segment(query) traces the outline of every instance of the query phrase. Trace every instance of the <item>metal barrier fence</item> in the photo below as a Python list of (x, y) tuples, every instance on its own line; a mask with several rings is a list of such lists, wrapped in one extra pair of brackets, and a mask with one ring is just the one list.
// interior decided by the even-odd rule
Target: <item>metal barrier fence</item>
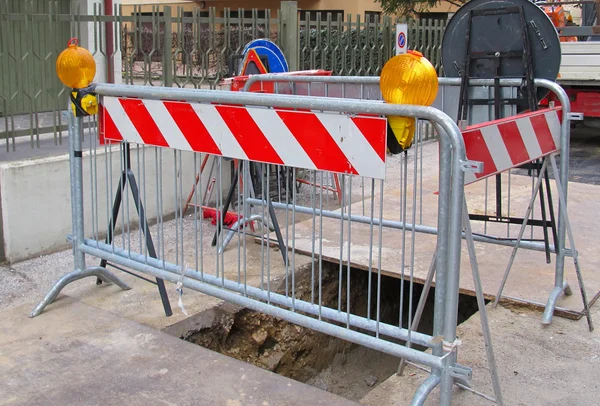
[[(274, 93), (347, 98), (358, 98), (372, 100), (382, 100), (379, 85), (379, 77), (328, 77), (272, 75), (256, 75), (249, 78), (244, 87), (244, 91), (255, 90), (264, 83), (273, 83)], [(516, 234), (507, 224), (504, 235), (498, 234), (498, 229), (490, 230), (485, 222), (482, 232), (474, 235), (475, 241), (506, 246), (510, 246), (556, 254), (554, 286), (546, 304), (543, 319), (544, 324), (550, 323), (556, 308), (556, 302), (562, 293), (571, 294), (571, 289), (565, 281), (564, 270), (565, 256), (572, 256), (574, 251), (566, 249), (566, 224), (565, 215), (559, 206), (557, 213), (557, 232), (555, 244), (532, 241), (525, 241), (521, 238), (517, 241)], [(570, 126), (571, 119), (578, 119), (571, 114), (568, 95), (557, 83), (546, 80), (538, 79), (535, 84), (554, 93), (561, 104), (562, 114), (560, 141), (560, 155), (559, 174), (564, 194), (565, 206), (568, 198)], [(460, 78), (439, 78), (440, 90), (437, 98), (433, 105), (453, 118), (457, 117), (458, 107), (456, 101), (459, 95)], [(494, 114), (489, 106), (470, 106), (468, 126), (489, 121)], [(493, 81), (484, 79), (470, 81), (471, 91), (474, 97), (493, 98)], [(514, 79), (503, 79), (500, 83), (503, 88), (504, 96), (517, 93), (521, 81)], [(484, 215), (492, 212), (490, 205), (494, 192), (485, 179), (482, 192), (485, 196)], [(433, 128), (423, 123), (418, 128), (420, 135), (416, 139), (421, 142), (436, 137)], [(507, 213), (511, 213), (511, 187), (512, 171), (508, 171)], [(504, 116), (510, 116), (516, 114), (514, 106), (505, 106)], [(418, 231), (429, 232), (433, 231), (432, 227), (419, 222), (417, 226), (422, 228)], [(418, 211), (422, 213), (424, 200), (420, 200)], [(531, 189), (533, 193), (535, 185), (532, 178)], [(524, 302), (528, 302), (527, 298), (518, 298)], [(549, 201), (551, 209), (554, 204)], [(532, 235), (534, 227), (530, 227)], [(501, 298), (497, 294), (496, 301)]]
[[(33, 148), (42, 148), (48, 145), (62, 145), (63, 132), (67, 129), (65, 107), (68, 100), (68, 93), (54, 75), (54, 65), (57, 56), (71, 37), (78, 37), (81, 45), (92, 51), (98, 65), (96, 81), (157, 86), (217, 89), (221, 80), (231, 73), (231, 57), (240, 53), (246, 43), (257, 38), (273, 39), (284, 51), (292, 68), (326, 67), (341, 75), (377, 75), (394, 51), (394, 23), (389, 17), (366, 22), (348, 15), (345, 21), (310, 21), (310, 28), (300, 13), (298, 27), (284, 26), (281, 16), (286, 13), (298, 14), (297, 9), (282, 8), (276, 12), (271, 10), (225, 8), (221, 13), (213, 6), (206, 10), (164, 6), (137, 6), (124, 13), (123, 7), (116, 7), (110, 16), (97, 4), (72, 6), (66, 2), (51, 0), (0, 0), (0, 137), (7, 152), (17, 149), (19, 137)], [(440, 48), (445, 21), (423, 19), (409, 21), (409, 46), (422, 52), (440, 70)]]
[[(92, 275), (127, 289), (105, 266), (148, 275), (175, 284), (181, 300), (185, 287), (432, 368), (431, 375), (416, 392), (413, 404), (420, 405), (435, 386), (441, 385), (440, 404), (450, 405), (453, 383), (466, 388), (471, 372), (456, 361), (458, 304), (465, 170), (470, 171), (460, 130), (448, 116), (432, 107), (382, 104), (376, 101), (314, 97), (99, 84), (94, 86), (103, 107), (100, 115), (103, 125), (99, 131), (91, 118), (89, 148), (82, 145), (83, 119), (70, 116), (73, 233), (71, 237), (77, 268), (58, 282), (31, 315), (39, 315), (67, 283)], [(439, 156), (428, 157), (430, 166), (439, 161), (437, 208), (433, 208), (437, 224), (428, 234), (415, 225), (418, 221), (420, 144), (415, 145), (412, 165), (405, 159), (399, 168), (392, 167), (385, 172), (385, 120), (377, 117), (391, 115), (415, 117), (432, 122), (439, 134)], [(219, 153), (223, 156), (215, 157), (218, 172), (216, 192), (216, 227), (202, 222), (202, 213), (207, 209), (195, 205), (193, 217), (183, 218), (183, 180), (193, 183), (204, 153)], [(381, 256), (396, 255), (399, 272), (410, 283), (393, 296), (400, 306), (409, 306), (406, 317), (401, 309), (397, 320), (386, 318), (382, 295)], [(422, 292), (417, 309), (413, 308), (415, 268), (427, 264), (437, 273), (431, 335), (416, 330), (429, 290)], [(283, 198), (272, 198), (272, 169), (279, 164), (311, 171), (314, 186), (304, 196), (292, 188)], [(343, 185), (342, 208), (333, 219), (324, 202), (323, 189), (316, 189), (327, 171), (340, 171)], [(161, 215), (161, 189), (166, 181), (176, 186), (177, 213), (170, 223)], [(353, 287), (350, 268), (356, 254), (369, 257), (368, 286)], [(227, 215), (249, 225), (239, 228), (234, 237), (237, 246), (225, 250), (210, 247), (224, 242)], [(323, 273), (324, 251), (334, 249), (340, 259), (338, 271), (328, 277)], [(221, 174), (228, 165), (225, 156), (237, 159), (231, 189), (227, 192)], [(324, 302), (323, 291), (327, 277), (335, 281), (337, 293), (331, 303)], [(492, 374), (497, 384), (487, 320), (482, 318)], [(303, 258), (310, 282), (301, 297), (299, 283)], [(84, 205), (91, 205), (92, 233), (84, 231)], [(152, 203), (157, 207), (157, 225), (147, 225), (147, 207)], [(357, 252), (352, 243), (355, 236), (366, 239), (367, 252)], [(102, 260), (101, 266), (85, 267), (85, 254)], [(401, 202), (383, 200), (390, 188), (397, 191)], [(233, 195), (234, 211), (227, 214), (223, 200)], [(147, 173), (144, 163), (149, 158), (157, 169), (153, 177)], [(324, 239), (324, 227), (337, 234), (339, 242)], [(107, 239), (97, 233), (102, 222), (110, 224)], [(367, 301), (361, 305), (351, 300), (354, 288)], [(386, 217), (400, 213), (401, 222), (390, 224)], [(98, 174), (105, 172), (111, 181), (99, 185)], [(286, 287), (277, 290), (273, 279), (282, 278)], [(484, 297), (478, 293), (481, 314), (485, 315)], [(83, 165), (90, 165), (89, 181), (83, 177)], [(162, 167), (168, 156), (173, 158), (173, 168)], [(299, 256), (297, 250), (302, 243), (309, 256)], [(367, 194), (362, 201), (356, 194), (364, 186)], [(499, 385), (495, 385), (497, 402), (502, 403)], [(432, 349), (431, 354), (415, 349), (413, 345)], [(258, 195), (251, 181), (261, 182)], [(119, 154), (117, 171), (112, 156)], [(245, 139), (236, 137), (243, 127)], [(92, 197), (84, 203), (84, 190)], [(117, 196), (111, 211), (112, 194)], [(129, 214), (137, 210), (134, 221)], [(278, 255), (271, 245), (280, 247)], [(194, 168), (186, 171), (186, 162)], [(124, 210), (118, 222), (119, 208)], [(196, 203), (203, 198), (196, 193)], [(193, 121), (193, 128), (184, 124)]]
[[(502, 401), (473, 241), (545, 251), (544, 243), (522, 241), (524, 225), (516, 241), (472, 233), (464, 196), (465, 171), (478, 166), (466, 160), (462, 136), (449, 116), (434, 108), (388, 105), (376, 101), (313, 96), (277, 95), (111, 85), (96, 85), (96, 92), (103, 97), (105, 129), (99, 134), (104, 146), (99, 147), (93, 124), (90, 143), (92, 238), (84, 238), (81, 162), (77, 155), (83, 122), (76, 119), (71, 129), (72, 148), (74, 248), (77, 270), (62, 278), (31, 315), (38, 315), (68, 282), (91, 275), (126, 286), (105, 269), (108, 263), (122, 270), (130, 269), (156, 277), (168, 313), (168, 301), (162, 279), (177, 284), (180, 296), (184, 286), (433, 368), (432, 375), (414, 396), (418, 405), (436, 385), (442, 383), (442, 402), (449, 401), (452, 381), (464, 386), (471, 373), (451, 359), (455, 356), (461, 237), (466, 238), (496, 401)], [(251, 132), (255, 143), (265, 139), (272, 149), (270, 157), (257, 156), (248, 143), (241, 153), (221, 138), (220, 153), (240, 160), (233, 170), (233, 185), (226, 194), (222, 173), (228, 166), (222, 157), (217, 158), (216, 228), (202, 223), (202, 179), (191, 219), (184, 219), (183, 174), (188, 173), (192, 184), (203, 154), (185, 157), (185, 151), (211, 153), (206, 145), (194, 150), (190, 136), (215, 140), (210, 132), (223, 136), (223, 128), (229, 128), (231, 138)], [(375, 115), (404, 115), (429, 120), (439, 133), (439, 173), (436, 184), (424, 184), (424, 160), (429, 168), (435, 156), (424, 156), (422, 139), (388, 171), (385, 183), (381, 169), (383, 150), (369, 131)], [(559, 294), (571, 292), (564, 280), (564, 257), (576, 254), (566, 212), (566, 192), (568, 177), (568, 145), (571, 116), (568, 99), (560, 87), (551, 81), (537, 80), (535, 85), (552, 90), (563, 104), (560, 137), (559, 207), (557, 244), (549, 248), (557, 255), (554, 289), (548, 301), (543, 321), (550, 323)], [(408, 289), (402, 284), (397, 297), (401, 314), (396, 322), (383, 319), (381, 292), (382, 263), (394, 259), (398, 278), (409, 281)], [(342, 85), (341, 93), (366, 95), (373, 78), (290, 77), (286, 85), (279, 76), (279, 90), (308, 91), (308, 83)], [(273, 164), (287, 165), (294, 179), (298, 169), (308, 170), (312, 188), (273, 193), (280, 183)], [(359, 307), (352, 301), (350, 268), (357, 258), (368, 264), (367, 303)], [(341, 175), (341, 210), (331, 210), (324, 198), (324, 183), (330, 171), (349, 172)], [(165, 221), (160, 210), (162, 182), (170, 176), (176, 189), (176, 214), (174, 223)], [(333, 276), (338, 292), (333, 303), (322, 303), (325, 280), (323, 262), (330, 258), (339, 264), (339, 273)], [(433, 334), (417, 332), (434, 275), (436, 282)], [(111, 154), (120, 153), (119, 186), (114, 190), (111, 183), (98, 187), (98, 152), (104, 156), (106, 179), (114, 179)], [(415, 272), (425, 264), (431, 263), (417, 307), (413, 306)], [(301, 253), (308, 256), (309, 290), (299, 289)], [(158, 225), (149, 227), (145, 207), (156, 199)], [(425, 205), (424, 190), (439, 189), (439, 206)], [(316, 133), (334, 143), (309, 145), (306, 133)], [(148, 154), (157, 169), (154, 179), (147, 179), (145, 165)], [(101, 266), (85, 268), (84, 254), (102, 259)], [(108, 237), (103, 243), (97, 230), (102, 222), (110, 223)], [(109, 127), (118, 133), (107, 140), (121, 140), (119, 152), (106, 141)], [(173, 170), (163, 171), (163, 156), (173, 154)], [(149, 128), (139, 119), (157, 114), (155, 128)], [(441, 78), (441, 86), (460, 86), (460, 80)], [(413, 344), (434, 349), (431, 356), (412, 349)], [(185, 130), (181, 120), (200, 120), (201, 124)], [(439, 104), (452, 99), (451, 91), (441, 90)], [(230, 214), (236, 220), (226, 236), (225, 220)], [(351, 119), (353, 135), (347, 138), (348, 125), (334, 120)], [(130, 204), (140, 213), (137, 222), (130, 219)], [(278, 246), (284, 263), (273, 257), (272, 245)], [(286, 286), (279, 291), (271, 282), (282, 277)], [(503, 80), (501, 86), (520, 86), (520, 80)], [(473, 86), (492, 86), (492, 81), (472, 80)], [(588, 304), (578, 268), (578, 274), (585, 310)], [(346, 169), (334, 169), (340, 153)], [(119, 224), (117, 220), (121, 201), (125, 211)], [(117, 198), (110, 212), (110, 197), (116, 190)], [(139, 145), (132, 160), (130, 142)], [(227, 214), (226, 200), (233, 204), (234, 212)], [(192, 161), (194, 170), (184, 170), (185, 164)], [(359, 147), (362, 135), (371, 141)], [(572, 249), (566, 250), (567, 230)], [(423, 223), (437, 218), (437, 226)], [(238, 246), (225, 250), (227, 241)], [(404, 346), (383, 338), (404, 341)], [(407, 299), (407, 318), (402, 314)], [(171, 147), (171, 152), (153, 146)], [(531, 196), (540, 186), (540, 176)], [(206, 244), (213, 233), (212, 246)], [(351, 330), (361, 328), (366, 334)]]

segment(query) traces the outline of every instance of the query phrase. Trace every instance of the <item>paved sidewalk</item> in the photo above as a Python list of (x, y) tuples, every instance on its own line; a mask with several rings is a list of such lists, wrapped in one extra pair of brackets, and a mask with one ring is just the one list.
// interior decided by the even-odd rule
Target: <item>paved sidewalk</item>
[(353, 404), (347, 400), (326, 392), (227, 357), (153, 329), (85, 304), (67, 296), (61, 296), (51, 310), (32, 320), (27, 317), (32, 304), (10, 309), (3, 314), (0, 334), (0, 405), (178, 405), (222, 405), (226, 406), (257, 405), (323, 405), (332, 406)]

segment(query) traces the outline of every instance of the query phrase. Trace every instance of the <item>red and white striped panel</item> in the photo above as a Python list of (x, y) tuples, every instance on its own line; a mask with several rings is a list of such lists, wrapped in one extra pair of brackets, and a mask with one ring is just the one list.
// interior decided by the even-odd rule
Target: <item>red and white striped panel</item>
[(232, 158), (310, 169), (352, 174), (379, 179), (385, 179), (385, 160), (387, 123), (385, 118), (373, 116), (352, 116), (336, 113), (286, 110), (282, 109), (138, 99), (104, 97), (101, 102), (100, 121), (100, 140), (121, 141), (211, 154)]
[(561, 108), (557, 107), (518, 115), (507, 118), (469, 127), (462, 132), (465, 144), (467, 159), (483, 162), (483, 172), (478, 174), (472, 173), (465, 173), (465, 185), (524, 164), (555, 152), (560, 149), (561, 117)]

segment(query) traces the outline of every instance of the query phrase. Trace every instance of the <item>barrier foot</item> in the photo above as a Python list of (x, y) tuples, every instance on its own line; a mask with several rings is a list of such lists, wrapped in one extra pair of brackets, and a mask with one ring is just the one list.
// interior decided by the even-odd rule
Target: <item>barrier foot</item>
[(565, 282), (563, 287), (563, 291), (565, 295), (570, 296), (573, 294), (572, 290), (568, 283), (566, 282)]
[[(553, 290), (550, 295), (545, 308), (542, 319), (542, 324), (547, 325), (551, 324), (558, 297), (562, 294), (565, 289), (564, 287), (555, 286)], [(569, 291), (571, 290), (569, 286)]]
[(240, 233), (242, 229), (249, 225), (250, 223), (257, 222), (262, 222), (263, 217), (260, 215), (254, 215), (248, 218), (244, 218), (240, 219), (233, 224), (227, 234), (223, 240), (222, 245), (218, 247), (217, 253), (222, 254), (235, 235), (235, 234)]
[(435, 387), (440, 384), (441, 380), (440, 375), (431, 374), (417, 389), (411, 403), (411, 406), (422, 406), (428, 396)]
[(69, 284), (75, 281), (91, 276), (95, 276), (106, 283), (112, 283), (124, 290), (132, 289), (128, 285), (103, 267), (91, 267), (84, 270), (75, 270), (65, 275), (58, 280), (42, 300), (30, 314), (31, 318), (35, 317), (42, 313), (45, 307), (54, 301), (60, 292)]

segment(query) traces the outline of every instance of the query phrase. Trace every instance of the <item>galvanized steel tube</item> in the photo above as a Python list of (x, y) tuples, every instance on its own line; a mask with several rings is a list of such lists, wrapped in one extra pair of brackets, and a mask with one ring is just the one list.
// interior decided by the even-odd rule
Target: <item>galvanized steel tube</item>
[[(349, 216), (336, 211), (314, 209), (310, 207), (296, 205), (295, 210), (299, 213), (321, 215), (328, 218), (350, 220), (354, 222), (371, 225), (371, 220), (376, 227), (380, 224), (379, 219), (358, 215), (353, 215)], [(438, 234), (438, 228), (431, 226), (407, 223), (406, 224), (400, 221), (386, 220), (382, 220), (381, 223), (383, 227), (412, 230), (414, 228), (416, 232), (433, 235)], [(473, 235), (474, 241), (510, 247), (514, 247), (517, 241), (497, 239), (480, 235)], [(519, 247), (530, 250), (545, 252), (545, 244), (526, 241), (521, 241)], [(276, 202), (270, 202), (275, 209), (285, 210), (286, 208), (291, 209), (294, 205)], [(267, 202), (254, 198), (247, 198), (246, 202), (253, 205), (262, 205)], [(550, 251), (554, 253), (554, 246), (550, 244)], [(465, 238), (464, 232), (461, 237)]]
[[(81, 244), (85, 236), (84, 231), (83, 183), (83, 156), (82, 147), (83, 125), (83, 118), (74, 116), (71, 108), (69, 108), (69, 133), (70, 157), (72, 204), (72, 211), (73, 231), (76, 243)], [(75, 269), (81, 270), (85, 270), (85, 254), (74, 248), (74, 257)]]
[[(290, 297), (232, 281), (211, 275), (207, 273), (202, 274), (196, 270), (186, 269), (185, 276), (189, 278), (221, 288), (227, 289), (242, 294), (247, 294), (261, 300), (269, 301), (281, 306), (292, 307), (292, 301)], [(132, 252), (90, 239), (86, 239), (83, 247), (90, 247), (115, 254), (120, 257), (146, 263), (152, 266), (174, 274), (179, 277), (181, 273), (180, 267), (174, 264)], [(295, 300), (294, 305), (296, 310), (342, 323), (347, 321), (346, 313), (324, 307), (319, 309), (319, 305)], [(383, 323), (379, 323), (379, 330), (381, 334), (405, 341), (409, 338), (406, 329)], [(375, 321), (366, 319), (360, 316), (350, 315), (351, 326), (375, 332), (377, 327)], [(430, 347), (431, 336), (416, 332), (411, 332), (411, 340), (420, 346)]]
[[(324, 322), (319, 320), (246, 297), (195, 279), (184, 278), (182, 282), (183, 286), (235, 304), (249, 308), (256, 311), (286, 320), (301, 326), (333, 336), (401, 358), (405, 358), (433, 368), (442, 368), (442, 361), (439, 357), (373, 337), (342, 327)], [(150, 265), (150, 257), (147, 264), (116, 254), (117, 250), (115, 248), (115, 254), (86, 244), (80, 244), (77, 249), (94, 256), (173, 283), (178, 283), (180, 279), (179, 274), (155, 267)], [(96, 246), (96, 240), (91, 242)]]
[(380, 78), (377, 76), (312, 76), (273, 74), (264, 74), (262, 75), (251, 75), (248, 79), (243, 89), (244, 92), (248, 92), (252, 85), (257, 82), (278, 82), (301, 83), (318, 83), (341, 84), (379, 84)]

